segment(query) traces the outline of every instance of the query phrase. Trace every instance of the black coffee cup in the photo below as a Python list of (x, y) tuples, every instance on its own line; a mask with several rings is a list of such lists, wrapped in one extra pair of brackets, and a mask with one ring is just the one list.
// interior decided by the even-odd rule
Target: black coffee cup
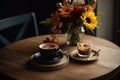
[(52, 59), (56, 56), (58, 51), (59, 51), (59, 46), (57, 44), (51, 43), (41, 43), (39, 46), (39, 50), (42, 58), (48, 59)]

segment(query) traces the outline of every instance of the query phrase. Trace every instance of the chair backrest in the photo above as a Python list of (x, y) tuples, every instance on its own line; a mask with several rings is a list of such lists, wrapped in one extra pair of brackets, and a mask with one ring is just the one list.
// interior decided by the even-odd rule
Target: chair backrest
[(33, 12), (24, 14), (16, 16), (15, 16), (8, 18), (7, 18), (0, 20), (0, 47), (3, 47), (11, 43), (24, 38), (35, 36), (39, 35), (38, 30), (37, 22), (36, 20), (35, 13)]

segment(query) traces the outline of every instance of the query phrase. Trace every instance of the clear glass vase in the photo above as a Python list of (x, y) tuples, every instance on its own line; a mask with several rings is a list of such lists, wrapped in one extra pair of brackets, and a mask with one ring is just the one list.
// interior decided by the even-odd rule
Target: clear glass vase
[(84, 27), (82, 26), (76, 26), (72, 27), (70, 26), (67, 32), (67, 45), (72, 46), (76, 46), (78, 42), (82, 42), (82, 39), (84, 35), (85, 31)]

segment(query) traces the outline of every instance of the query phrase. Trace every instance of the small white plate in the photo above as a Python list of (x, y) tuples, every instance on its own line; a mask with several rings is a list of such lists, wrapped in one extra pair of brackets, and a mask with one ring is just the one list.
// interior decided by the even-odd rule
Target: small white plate
[(87, 57), (82, 57), (78, 55), (78, 51), (76, 50), (73, 51), (69, 54), (72, 59), (80, 61), (93, 61), (98, 59), (99, 55), (100, 54), (95, 54), (95, 52), (93, 51), (91, 51), (89, 56)]

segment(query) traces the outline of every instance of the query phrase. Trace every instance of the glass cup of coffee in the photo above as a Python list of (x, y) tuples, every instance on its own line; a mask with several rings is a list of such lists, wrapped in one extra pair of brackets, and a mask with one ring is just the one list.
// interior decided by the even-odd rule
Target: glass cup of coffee
[(51, 59), (55, 57), (56, 53), (59, 49), (59, 45), (58, 45), (54, 43), (41, 43), (39, 46), (39, 50), (42, 58)]
[(88, 57), (90, 54), (91, 48), (91, 44), (89, 43), (81, 42), (83, 43), (78, 42), (77, 44), (78, 56), (83, 57)]

